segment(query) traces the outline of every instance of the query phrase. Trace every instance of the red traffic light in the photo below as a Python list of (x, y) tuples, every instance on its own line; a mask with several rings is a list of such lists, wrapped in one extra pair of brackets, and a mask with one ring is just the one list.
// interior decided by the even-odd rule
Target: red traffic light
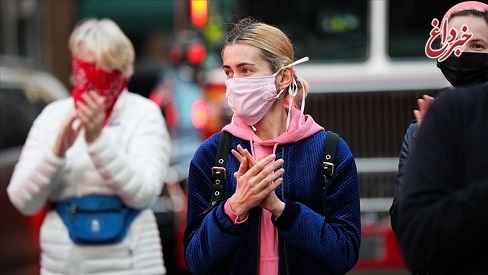
[(190, 64), (195, 65), (199, 65), (205, 60), (206, 56), (206, 50), (205, 46), (199, 43), (195, 43), (195, 44), (190, 45), (187, 50), (187, 59)]

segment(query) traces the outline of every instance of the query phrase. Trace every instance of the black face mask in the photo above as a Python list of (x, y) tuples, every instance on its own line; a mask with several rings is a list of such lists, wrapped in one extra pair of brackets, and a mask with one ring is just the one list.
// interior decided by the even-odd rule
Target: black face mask
[(488, 83), (488, 53), (464, 52), (458, 57), (452, 54), (442, 62), (437, 61), (437, 66), (449, 82), (455, 87), (466, 85)]

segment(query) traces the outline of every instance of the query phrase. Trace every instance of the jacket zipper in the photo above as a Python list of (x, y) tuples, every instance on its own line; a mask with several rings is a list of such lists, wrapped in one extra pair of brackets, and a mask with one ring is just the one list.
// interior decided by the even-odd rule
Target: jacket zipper
[[(283, 241), (284, 258), (285, 268), (286, 274), (290, 274), (289, 270), (287, 252), (286, 246), (286, 242), (284, 239)], [(281, 185), (281, 197), (284, 202), (285, 199), (285, 195), (284, 186), (285, 182), (284, 175), (283, 176), (283, 181)], [(281, 152), (281, 158), (284, 159), (284, 147), (283, 145)]]
[[(257, 254), (257, 273), (259, 273), (260, 259), (260, 237), (261, 225), (261, 221), (262, 217), (260, 216), (259, 215), (258, 230), (258, 250), (256, 254)], [(263, 211), (262, 209), (261, 211)], [(262, 213), (261, 214), (262, 216)]]

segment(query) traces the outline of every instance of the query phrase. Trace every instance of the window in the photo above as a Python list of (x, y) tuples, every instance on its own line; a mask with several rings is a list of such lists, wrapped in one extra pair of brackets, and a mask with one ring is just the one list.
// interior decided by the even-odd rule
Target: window
[(432, 30), (431, 21), (435, 18), (441, 21), (445, 13), (450, 8), (461, 1), (454, 0), (413, 0), (409, 1), (389, 1), (389, 12), (388, 53), (391, 58), (420, 58), (427, 59), (424, 48), (429, 36), (430, 31)]
[[(237, 19), (247, 16), (252, 16), (269, 24), (276, 25), (290, 37), (296, 48), (297, 58), (307, 55), (313, 60), (341, 62), (348, 61), (360, 61), (366, 59), (368, 55), (370, 35), (369, 31), (375, 32), (375, 29), (369, 30), (369, 19), (368, 11), (373, 1), (356, 0), (348, 1), (336, 0), (323, 2), (317, 1), (272, 0), (264, 1), (229, 0), (227, 1), (214, 1), (210, 3), (210, 16), (217, 14), (223, 16), (220, 23), (227, 27), (226, 32)], [(386, 37), (388, 56), (394, 59), (402, 58), (429, 59), (425, 56), (424, 47), (432, 28), (431, 22), (434, 17), (441, 20), (445, 12), (452, 6), (459, 2), (454, 0), (430, 0), (392, 1), (384, 0), (387, 4), (388, 9), (385, 16), (388, 23)]]
[(295, 45), (296, 59), (307, 55), (312, 60), (330, 61), (335, 60), (347, 61), (352, 60), (364, 60), (367, 55), (367, 9), (368, 1), (358, 0), (345, 1), (339, 0), (322, 2), (315, 1), (278, 0), (258, 1), (237, 0), (231, 5), (217, 5), (211, 6), (211, 13), (222, 13), (222, 23), (230, 28), (232, 23), (247, 16), (251, 16), (268, 24), (275, 25), (285, 32)]
[(55, 100), (65, 98), (69, 96), (69, 94), (65, 87), (55, 78), (51, 75), (43, 71), (28, 69), (23, 59), (16, 59), (2, 58), (3, 62), (0, 71), (1, 76), (0, 81), (0, 150), (21, 146), (24, 144), (31, 126), (33, 122), (46, 105)]
[(0, 123), (1, 127), (0, 138), (0, 150), (23, 145), (25, 141), (30, 128), (34, 120), (41, 111), (42, 109), (47, 103), (43, 101), (30, 101), (23, 89), (19, 88), (6, 88), (2, 87), (0, 91)]

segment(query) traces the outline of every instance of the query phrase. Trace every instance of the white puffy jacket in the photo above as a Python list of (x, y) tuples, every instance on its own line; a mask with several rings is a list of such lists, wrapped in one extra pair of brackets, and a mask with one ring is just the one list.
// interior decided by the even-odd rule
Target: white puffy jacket
[(124, 91), (117, 101), (111, 116), (98, 139), (88, 146), (85, 141), (83, 130), (79, 135), (73, 146), (66, 152), (65, 158), (59, 158), (53, 154), (53, 147), (60, 128), (74, 110), (73, 98), (69, 98), (54, 102), (45, 107), (33, 124), (7, 190), (10, 199), (15, 207), (24, 214), (31, 215), (39, 211), (48, 201), (59, 201), (69, 197), (91, 194), (115, 194), (121, 197), (128, 206), (145, 209), (133, 222), (125, 239), (118, 244), (104, 245), (77, 245), (70, 240), (65, 226), (57, 213), (52, 210), (45, 217), (40, 231), (41, 249), (41, 274), (165, 274), (159, 235), (154, 215), (148, 207), (154, 202), (162, 189), (169, 163), (170, 149), (170, 141), (165, 122), (158, 107), (147, 99), (139, 95)]

